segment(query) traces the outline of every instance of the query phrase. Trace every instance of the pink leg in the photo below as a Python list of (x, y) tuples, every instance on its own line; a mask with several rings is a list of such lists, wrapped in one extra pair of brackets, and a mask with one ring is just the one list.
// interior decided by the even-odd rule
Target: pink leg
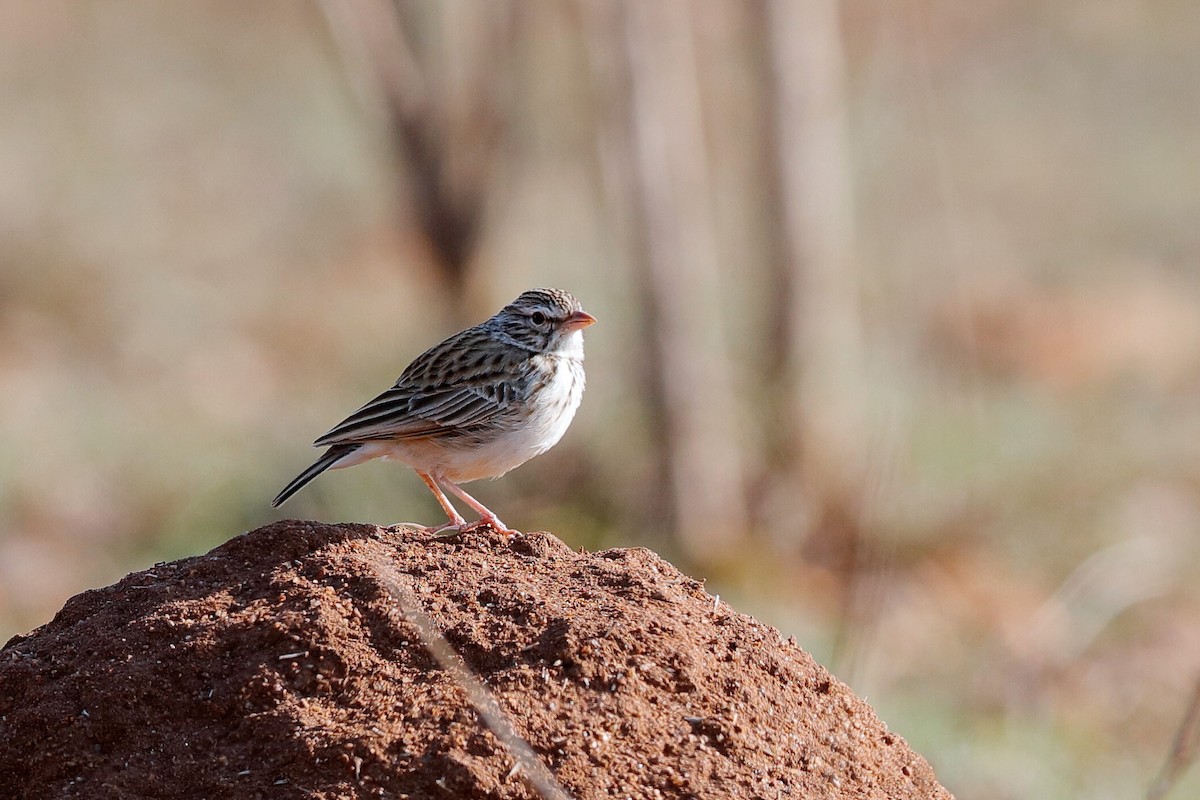
[(481, 503), (472, 497), (456, 484), (443, 477), (439, 479), (442, 484), (481, 515), (481, 520), (489, 525), (499, 533), (510, 534), (515, 532), (510, 529), (499, 519), (497, 515)]
[(460, 527), (465, 525), (465, 520), (456, 510), (450, 502), (437, 483), (430, 475), (418, 471), (418, 475), (426, 484), (435, 496), (441, 506), (451, 521), (451, 526), (444, 527)]

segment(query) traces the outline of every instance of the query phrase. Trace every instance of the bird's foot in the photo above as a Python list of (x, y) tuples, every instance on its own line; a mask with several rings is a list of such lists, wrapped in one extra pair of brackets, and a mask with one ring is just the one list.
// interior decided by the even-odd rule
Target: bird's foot
[(494, 514), (483, 516), (470, 527), (477, 528), (488, 528), (498, 533), (507, 538), (513, 536), (518, 535), (520, 532), (507, 526), (496, 516)]
[(469, 523), (464, 520), (449, 522), (439, 527), (429, 527), (425, 528), (426, 533), (435, 537), (448, 537), (464, 533), (479, 532), (485, 529), (498, 533), (507, 538), (518, 534), (521, 532), (506, 526), (497, 516), (483, 516), (478, 520)]

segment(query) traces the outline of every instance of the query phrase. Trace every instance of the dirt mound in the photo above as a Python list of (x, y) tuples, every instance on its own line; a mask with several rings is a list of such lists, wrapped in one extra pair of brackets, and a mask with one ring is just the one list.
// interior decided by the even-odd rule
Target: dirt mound
[(288, 522), (247, 533), (203, 555), (129, 575), (117, 585), (75, 596), (50, 623), (0, 649), (0, 786), (20, 797), (280, 798), (297, 797), (534, 798), (509, 751), (483, 724), (459, 682), (437, 666), (388, 586), (391, 579), (434, 623), (493, 694), (516, 729), (575, 797), (822, 798), (949, 798), (925, 761), (881, 723), (870, 708), (776, 630), (715, 603), (702, 586), (643, 548), (578, 554), (548, 533), (505, 538), (483, 532), (436, 539), (416, 529)]

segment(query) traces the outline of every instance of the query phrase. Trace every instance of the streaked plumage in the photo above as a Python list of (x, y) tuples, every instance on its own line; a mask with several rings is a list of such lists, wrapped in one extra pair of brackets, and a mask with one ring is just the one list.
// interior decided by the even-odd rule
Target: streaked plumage
[(414, 468), (434, 493), (455, 526), (465, 524), (440, 489), (448, 488), (481, 514), (483, 520), (502, 531), (507, 530), (495, 515), (460, 489), (456, 484), (503, 474), (553, 446), (565, 432), (581, 400), (584, 385), (582, 329), (595, 321), (569, 293), (554, 288), (526, 291), (489, 320), (445, 339), (415, 359), (392, 386), (314, 442), (316, 446), (329, 446), (328, 451), (280, 492), (273, 502), (276, 507), (326, 469), (340, 469), (380, 457), (400, 461)]

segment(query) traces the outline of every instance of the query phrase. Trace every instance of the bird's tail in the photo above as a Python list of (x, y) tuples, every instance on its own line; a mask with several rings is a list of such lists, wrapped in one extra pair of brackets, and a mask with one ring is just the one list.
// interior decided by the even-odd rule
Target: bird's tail
[(345, 444), (330, 447), (328, 451), (315, 462), (290, 482), (275, 498), (272, 502), (272, 507), (278, 507), (312, 480), (345, 456), (358, 449), (362, 445), (356, 444)]

